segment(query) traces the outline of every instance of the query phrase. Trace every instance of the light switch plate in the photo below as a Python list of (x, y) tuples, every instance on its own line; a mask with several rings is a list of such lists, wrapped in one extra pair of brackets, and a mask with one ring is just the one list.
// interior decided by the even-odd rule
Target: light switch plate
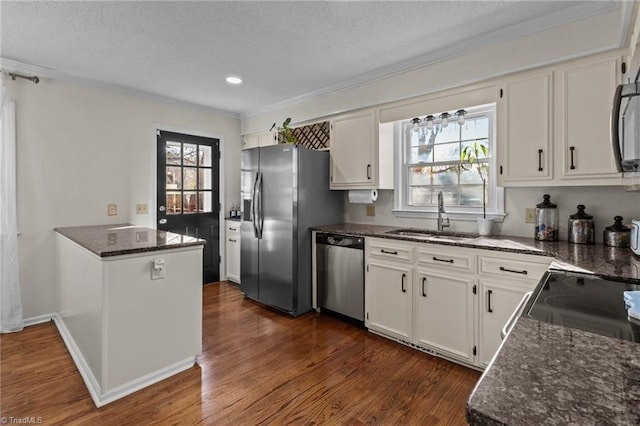
[(525, 215), (525, 223), (535, 223), (535, 209), (533, 208), (526, 208)]
[(107, 212), (108, 216), (116, 216), (117, 214), (117, 204), (113, 203), (107, 205)]
[(366, 208), (366, 212), (367, 216), (375, 216), (375, 205), (367, 205)]

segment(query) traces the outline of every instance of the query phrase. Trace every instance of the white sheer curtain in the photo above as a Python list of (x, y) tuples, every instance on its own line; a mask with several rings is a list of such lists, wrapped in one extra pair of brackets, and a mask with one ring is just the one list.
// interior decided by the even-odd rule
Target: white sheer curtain
[(15, 103), (11, 100), (2, 75), (1, 81), (0, 130), (0, 269), (0, 332), (4, 333), (20, 331), (23, 327), (23, 315), (18, 273), (17, 238), (16, 189), (16, 150), (15, 127)]

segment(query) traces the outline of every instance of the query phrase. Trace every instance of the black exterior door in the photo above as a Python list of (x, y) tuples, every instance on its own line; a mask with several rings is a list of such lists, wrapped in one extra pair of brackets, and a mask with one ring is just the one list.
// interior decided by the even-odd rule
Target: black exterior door
[(203, 283), (219, 281), (220, 268), (219, 243), (219, 166), (220, 156), (218, 139), (208, 138), (163, 131), (157, 131), (157, 229), (197, 237), (206, 240), (203, 255)]

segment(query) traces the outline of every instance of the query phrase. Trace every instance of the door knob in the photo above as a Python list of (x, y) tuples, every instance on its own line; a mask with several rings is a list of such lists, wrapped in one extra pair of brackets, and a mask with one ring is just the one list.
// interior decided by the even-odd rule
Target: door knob
[(159, 206), (159, 211), (163, 212), (167, 209), (166, 208), (165, 206)]
[(167, 219), (163, 219), (165, 218), (159, 220), (159, 224), (165, 224), (167, 223)]

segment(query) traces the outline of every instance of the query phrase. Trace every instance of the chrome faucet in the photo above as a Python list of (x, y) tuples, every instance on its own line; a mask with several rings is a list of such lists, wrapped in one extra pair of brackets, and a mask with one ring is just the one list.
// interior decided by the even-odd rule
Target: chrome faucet
[(443, 201), (443, 196), (442, 191), (439, 191), (438, 196), (438, 210), (437, 227), (438, 231), (443, 231), (445, 227), (446, 228), (450, 228), (450, 222), (448, 217), (444, 218), (442, 216), (445, 211)]

